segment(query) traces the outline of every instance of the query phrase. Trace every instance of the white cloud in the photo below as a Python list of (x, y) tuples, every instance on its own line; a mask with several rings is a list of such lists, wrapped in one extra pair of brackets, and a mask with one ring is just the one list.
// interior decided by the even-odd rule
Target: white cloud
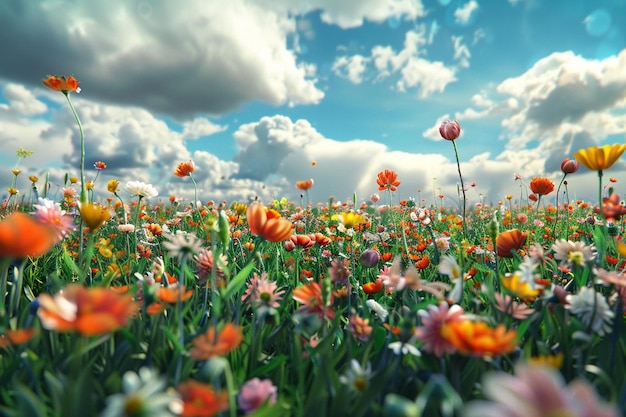
[(183, 123), (183, 130), (182, 135), (183, 139), (197, 139), (201, 137), (208, 136), (221, 132), (227, 129), (227, 126), (221, 126), (216, 124), (205, 118), (197, 117), (192, 120), (193, 121)]
[(454, 12), (455, 21), (460, 24), (464, 25), (469, 23), (473, 15), (479, 8), (478, 2), (474, 0), (470, 0), (470, 1), (466, 3), (461, 7), (457, 8)]
[(452, 36), (452, 40), (454, 48), (454, 54), (453, 58), (458, 62), (459, 67), (464, 68), (469, 67), (469, 58), (472, 56), (467, 45), (463, 44), (463, 36)]
[(363, 80), (363, 75), (366, 69), (366, 66), (370, 59), (358, 54), (349, 57), (343, 56), (337, 58), (333, 64), (332, 68), (334, 73), (347, 79), (354, 84), (360, 84)]
[(275, 105), (317, 104), (325, 94), (318, 88), (314, 65), (297, 60), (295, 53), (287, 48), (287, 38), (297, 30), (293, 16), (244, 0), (234, 0), (222, 3), (190, 0), (184, 6), (164, 0), (137, 3), (121, 0), (112, 0), (105, 3), (85, 2), (60, 8), (51, 1), (30, 2), (10, 13), (0, 13), (0, 26), (5, 34), (15, 41), (0, 43), (0, 54), (13, 57), (0, 68), (0, 77), (27, 83), (38, 83), (42, 72), (51, 71), (61, 74), (73, 74), (82, 82), (83, 94), (95, 99), (138, 106), (163, 114), (189, 119), (198, 114), (221, 114), (256, 99)]

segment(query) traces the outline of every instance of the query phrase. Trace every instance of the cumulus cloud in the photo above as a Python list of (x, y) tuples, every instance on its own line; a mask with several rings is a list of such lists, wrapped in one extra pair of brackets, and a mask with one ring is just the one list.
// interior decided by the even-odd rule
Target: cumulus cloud
[(479, 8), (477, 1), (471, 0), (455, 10), (454, 13), (455, 21), (462, 25), (468, 24), (474, 14)]
[(332, 69), (334, 73), (347, 79), (354, 84), (360, 84), (363, 80), (363, 74), (366, 70), (366, 66), (369, 61), (369, 59), (359, 54), (357, 54), (349, 57), (343, 56), (337, 58), (333, 64)]
[(21, 4), (4, 2), (0, 7), (0, 24), (6, 37), (14, 41), (0, 43), (0, 54), (11, 57), (0, 69), (0, 77), (33, 85), (47, 72), (58, 74), (73, 74), (81, 81), (84, 95), (114, 103), (138, 106), (160, 114), (189, 119), (198, 114), (222, 114), (255, 99), (275, 105), (318, 104), (324, 95), (317, 85), (315, 65), (298, 61), (293, 51), (287, 49), (287, 37), (296, 30), (294, 18), (271, 8), (264, 8), (254, 2), (235, 0), (223, 3), (194, 0), (185, 3), (185, 8), (166, 0), (132, 2), (113, 0), (105, 3), (85, 2), (62, 8), (55, 2), (46, 0)]

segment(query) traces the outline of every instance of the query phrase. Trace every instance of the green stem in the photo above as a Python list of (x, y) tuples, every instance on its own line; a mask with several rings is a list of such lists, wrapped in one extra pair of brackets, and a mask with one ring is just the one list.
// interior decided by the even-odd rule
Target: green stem
[(461, 187), (463, 198), (462, 204), (463, 204), (462, 208), (463, 224), (462, 222), (463, 228), (464, 238), (467, 239), (466, 210), (466, 194), (463, 180), (461, 172), (460, 164), (457, 147), (456, 145), (456, 141), (452, 141), (454, 148), (458, 171), (460, 179)]
[(71, 101), (69, 92), (65, 93), (65, 94), (71, 110), (76, 120), (79, 129), (80, 137), (80, 165), (81, 185), (80, 202), (83, 203), (87, 202), (87, 197), (85, 179), (85, 143), (84, 134), (80, 120), (76, 111)]

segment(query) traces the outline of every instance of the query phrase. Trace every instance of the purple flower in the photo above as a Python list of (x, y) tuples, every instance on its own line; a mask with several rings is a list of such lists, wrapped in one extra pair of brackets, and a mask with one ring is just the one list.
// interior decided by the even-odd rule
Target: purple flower
[(277, 387), (273, 385), (272, 381), (268, 379), (262, 380), (258, 378), (254, 378), (244, 383), (238, 396), (238, 405), (246, 414), (250, 414), (266, 403), (270, 405), (275, 403), (277, 399)]

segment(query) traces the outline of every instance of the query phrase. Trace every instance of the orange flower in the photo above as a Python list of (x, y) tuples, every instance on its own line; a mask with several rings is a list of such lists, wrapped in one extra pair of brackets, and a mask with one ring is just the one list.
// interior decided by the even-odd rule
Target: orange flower
[(104, 225), (104, 223), (110, 219), (111, 215), (108, 209), (100, 204), (87, 202), (89, 203), (82, 203), (79, 209), (81, 217), (91, 232), (94, 232)]
[(517, 347), (516, 338), (517, 334), (515, 330), (507, 330), (503, 324), (499, 324), (494, 328), (489, 327), (486, 323), (481, 321), (475, 322), (468, 320), (461, 320), (459, 321), (451, 321), (443, 324), (441, 328), (441, 336), (454, 346), (462, 353), (479, 356), (487, 356), (491, 357), (506, 354), (511, 352)]
[(67, 77), (63, 76), (48, 75), (48, 79), (42, 79), (43, 84), (52, 90), (61, 92), (67, 95), (68, 93), (73, 92), (79, 93), (80, 91), (79, 85), (80, 83), (72, 76)]
[(36, 335), (36, 331), (31, 328), (30, 329), (26, 329), (6, 330), (5, 333), (0, 335), (0, 348), (5, 348), (11, 346), (25, 343), (32, 339)]
[(535, 177), (530, 181), (529, 186), (534, 194), (541, 195), (546, 195), (554, 191), (555, 186), (553, 182), (547, 178)]
[(309, 248), (315, 245), (316, 242), (313, 238), (312, 240), (310, 235), (300, 234), (291, 234), (290, 239), (295, 245), (300, 246), (304, 248)]
[(207, 360), (213, 357), (220, 356), (224, 356), (239, 346), (243, 339), (243, 337), (240, 326), (231, 323), (227, 323), (216, 336), (214, 327), (210, 327), (206, 333), (198, 336), (192, 341), (193, 347), (190, 352), (191, 357), (196, 360)]
[(58, 232), (52, 227), (39, 223), (32, 217), (27, 214), (19, 212), (13, 212), (0, 222), (0, 258), (22, 259), (41, 255), (49, 251), (58, 240)]
[(195, 171), (195, 163), (192, 161), (194, 160), (190, 160), (186, 162), (179, 163), (177, 167), (174, 171), (173, 174), (179, 177), (184, 177), (188, 176)]
[(387, 170), (379, 172), (376, 180), (379, 187), (378, 190), (381, 191), (385, 190), (396, 191), (401, 182), (397, 180), (397, 173), (393, 171), (385, 169)]
[(281, 242), (291, 237), (293, 225), (289, 220), (282, 218), (278, 212), (274, 210), (265, 208), (261, 203), (256, 202), (249, 205), (247, 212), (247, 220), (251, 233), (255, 234), (262, 237), (271, 242)]
[(101, 335), (112, 332), (126, 325), (131, 316), (137, 311), (137, 306), (130, 294), (119, 294), (109, 288), (97, 287), (89, 288), (76, 284), (71, 284), (53, 296), (46, 294), (42, 294), (38, 297), (39, 305), (37, 312), (44, 328), (61, 332), (68, 332), (75, 331), (87, 336)]
[(314, 180), (312, 179), (307, 179), (309, 180), (297, 181), (296, 184), (296, 188), (305, 191), (309, 189), (313, 186), (314, 182)]
[(180, 293), (181, 301), (186, 301), (192, 297), (193, 293), (192, 289), (186, 291), (185, 286), (172, 285), (166, 287), (162, 285), (159, 289), (157, 293), (157, 298), (161, 301), (172, 304), (177, 303), (179, 296), (179, 291)]
[(362, 287), (364, 292), (367, 294), (374, 294), (380, 292), (384, 287), (383, 280), (379, 277), (376, 281), (372, 282), (365, 283)]
[(331, 319), (334, 317), (334, 312), (330, 306), (333, 302), (330, 299), (327, 305), (324, 304), (323, 299), (322, 288), (318, 282), (312, 282), (311, 283), (300, 286), (294, 289), (292, 294), (292, 298), (303, 305), (301, 306), (299, 310), (310, 314), (318, 314), (320, 317), (325, 316)]
[(513, 252), (519, 249), (523, 246), (526, 241), (527, 237), (527, 233), (522, 232), (518, 229), (513, 229), (502, 232), (497, 238), (496, 241), (496, 251), (498, 256), (506, 258), (513, 258)]
[(194, 380), (188, 380), (179, 385), (178, 390), (181, 396), (183, 403), (183, 410), (180, 416), (185, 417), (212, 417), (223, 411), (228, 410), (228, 394), (223, 391), (215, 393), (212, 386), (207, 384), (203, 384)]

